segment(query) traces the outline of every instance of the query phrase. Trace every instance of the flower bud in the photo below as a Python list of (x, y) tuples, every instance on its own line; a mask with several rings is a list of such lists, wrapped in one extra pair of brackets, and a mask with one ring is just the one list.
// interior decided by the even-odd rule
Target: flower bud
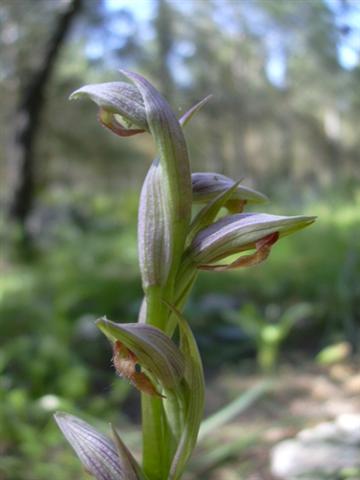
[(210, 266), (214, 263), (233, 254), (256, 248), (258, 256), (247, 258), (245, 263), (239, 259), (239, 263), (235, 262), (229, 266), (233, 267), (251, 265), (263, 260), (268, 256), (271, 245), (276, 242), (278, 238), (285, 236), (309, 225), (315, 221), (315, 217), (305, 216), (280, 216), (265, 214), (254, 213), (252, 214), (241, 214), (226, 216), (208, 227), (202, 230), (196, 235), (189, 248), (188, 254), (192, 260), (199, 268), (214, 269), (220, 269), (216, 266)]
[(198, 232), (204, 228), (212, 224), (222, 207), (228, 206), (229, 202), (245, 202), (241, 200), (231, 200), (233, 194), (238, 187), (240, 180), (238, 182), (234, 182), (232, 186), (225, 190), (221, 192), (213, 199), (206, 204), (198, 213), (193, 220), (190, 226), (188, 234), (188, 240), (191, 241)]
[[(104, 317), (95, 322), (102, 332), (109, 338), (112, 343), (119, 341), (123, 349), (128, 350), (121, 363), (121, 358), (115, 358), (118, 363), (119, 373), (130, 378), (135, 373), (140, 373), (136, 367), (136, 363), (152, 375), (156, 381), (160, 383), (164, 388), (173, 388), (177, 386), (183, 378), (185, 369), (184, 356), (176, 345), (167, 335), (157, 328), (146, 324), (134, 323), (120, 324), (112, 322)], [(138, 389), (141, 384), (142, 379), (135, 379), (134, 384)], [(115, 344), (115, 349), (114, 354), (119, 354), (119, 344)]]
[[(149, 271), (143, 280), (144, 286), (151, 285), (163, 286), (167, 279), (168, 274), (175, 273), (179, 266), (190, 221), (192, 200), (191, 195), (191, 181), (190, 168), (186, 144), (182, 129), (169, 105), (159, 92), (147, 81), (139, 75), (128, 71), (121, 70), (136, 86), (143, 97), (149, 130), (153, 137), (157, 148), (159, 160), (153, 163), (149, 175), (146, 179), (141, 198), (139, 221), (139, 253), (142, 272)], [(152, 216), (155, 222), (151, 221), (146, 225), (146, 216)], [(153, 243), (156, 238), (160, 241), (160, 247)], [(152, 237), (151, 246), (145, 245)], [(146, 238), (140, 238), (146, 229)], [(149, 255), (150, 251), (155, 252), (155, 256)], [(156, 264), (161, 271), (155, 271)], [(149, 265), (145, 265), (145, 261), (149, 260)], [(141, 251), (145, 248), (147, 252)]]
[(171, 217), (172, 212), (167, 201), (167, 197), (164, 188), (164, 175), (162, 167), (158, 162), (154, 161), (148, 172), (143, 185), (140, 198), (138, 220), (138, 249), (140, 268), (143, 286), (145, 292), (148, 287), (156, 285), (163, 286), (167, 281), (171, 265), (172, 257), (173, 233)]
[(89, 97), (100, 107), (99, 118), (102, 124), (120, 136), (128, 136), (148, 130), (148, 126), (144, 103), (141, 95), (138, 89), (134, 85), (123, 82), (109, 82), (107, 83), (88, 85), (82, 87), (71, 94), (70, 99), (75, 99), (83, 97)]
[(88, 473), (92, 475), (98, 480), (140, 480), (145, 477), (140, 473), (140, 467), (138, 467), (135, 460), (122, 442), (116, 436), (116, 442), (117, 446), (108, 438), (96, 430), (86, 422), (74, 416), (61, 412), (57, 412), (54, 416), (57, 423), (62, 432), (76, 453)]
[[(196, 203), (206, 203), (212, 200), (222, 193), (226, 191), (235, 184), (235, 181), (225, 175), (207, 172), (192, 173), (192, 180), (193, 202)], [(235, 206), (234, 202), (239, 201), (247, 203), (264, 203), (268, 201), (268, 198), (263, 194), (257, 191), (239, 184), (236, 189), (232, 193), (231, 197), (225, 206)]]

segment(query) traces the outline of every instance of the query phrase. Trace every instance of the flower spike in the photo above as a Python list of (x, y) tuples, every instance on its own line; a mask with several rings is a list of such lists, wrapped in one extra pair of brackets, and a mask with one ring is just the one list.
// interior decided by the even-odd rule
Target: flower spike
[[(144, 298), (140, 310), (138, 323), (115, 324), (106, 318), (97, 319), (96, 324), (113, 345), (113, 364), (118, 375), (126, 379), (141, 392), (142, 432), (142, 469), (137, 463), (113, 427), (113, 441), (83, 421), (65, 413), (56, 413), (55, 420), (88, 472), (98, 480), (180, 480), (196, 444), (204, 408), (205, 386), (201, 357), (193, 333), (181, 312), (200, 269), (220, 271), (256, 265), (268, 257), (274, 244), (281, 238), (314, 223), (315, 217), (305, 216), (279, 216), (262, 213), (242, 213), (246, 204), (260, 204), (268, 201), (266, 196), (224, 175), (211, 172), (191, 172), (184, 132), (186, 126), (207, 102), (210, 95), (191, 107), (179, 120), (165, 99), (150, 82), (137, 73), (120, 70), (126, 81), (87, 85), (75, 91), (70, 98), (88, 97), (98, 105), (100, 123), (120, 137), (128, 137), (144, 132), (150, 133), (157, 149), (157, 158), (153, 161), (145, 178), (141, 192), (138, 219), (138, 253)], [(201, 204), (196, 214), (192, 220), (192, 204)], [(171, 339), (175, 332), (177, 343)]]

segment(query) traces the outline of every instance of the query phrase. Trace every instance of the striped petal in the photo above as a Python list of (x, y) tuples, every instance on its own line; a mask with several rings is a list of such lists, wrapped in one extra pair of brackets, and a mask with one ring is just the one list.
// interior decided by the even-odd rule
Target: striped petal
[(135, 461), (128, 450), (124, 448), (120, 451), (112, 441), (107, 437), (100, 433), (87, 423), (76, 417), (63, 412), (58, 412), (54, 416), (58, 425), (65, 437), (76, 453), (87, 472), (92, 475), (98, 480), (138, 480), (145, 477), (140, 476), (140, 471), (137, 472), (133, 465)]
[(277, 233), (279, 238), (288, 235), (313, 223), (316, 217), (308, 216), (281, 216), (258, 213), (251, 214), (241, 214), (226, 216), (198, 233), (189, 248), (187, 253), (195, 264), (200, 265), (207, 265), (216, 262), (233, 254), (255, 248), (257, 243), (273, 234)]

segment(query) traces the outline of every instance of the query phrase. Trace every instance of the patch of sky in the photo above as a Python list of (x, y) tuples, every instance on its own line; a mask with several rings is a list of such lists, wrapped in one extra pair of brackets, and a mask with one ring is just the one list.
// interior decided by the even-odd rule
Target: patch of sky
[(287, 72), (288, 68), (287, 55), (287, 46), (288, 36), (286, 31), (273, 28), (269, 29), (265, 38), (266, 57), (265, 68), (265, 73), (270, 83), (277, 88), (285, 88), (287, 83)]
[(189, 70), (184, 63), (182, 59), (172, 54), (169, 59), (169, 65), (171, 72), (175, 72), (177, 84), (183, 87), (183, 88), (187, 88), (191, 86), (193, 79), (191, 74)]
[(283, 53), (279, 48), (275, 50), (270, 50), (268, 53), (265, 69), (266, 75), (269, 81), (275, 86), (279, 88), (282, 88), (286, 86), (286, 75), (287, 67), (285, 55)]
[[(149, 23), (154, 17), (157, 3), (153, 0), (105, 0), (105, 8), (110, 14), (113, 13), (115, 14), (121, 12), (128, 12), (134, 20), (134, 22), (141, 30), (141, 36), (144, 41), (147, 41), (153, 38), (153, 31)], [(115, 33), (118, 32), (123, 34), (124, 18), (120, 18), (118, 22), (115, 17), (111, 27)], [(131, 23), (129, 21), (127, 29)], [(131, 30), (128, 34), (132, 34)]]
[(215, 3), (216, 8), (214, 9), (213, 16), (213, 21), (218, 25), (226, 30), (227, 35), (238, 35), (241, 29), (241, 25), (240, 25), (238, 20), (234, 14), (234, 10), (231, 6), (226, 4), (223, 0), (217, 0)]
[(229, 36), (235, 37), (239, 40), (241, 36), (251, 34), (258, 38), (262, 38), (266, 46), (266, 56), (265, 73), (270, 83), (278, 88), (284, 88), (286, 85), (286, 77), (287, 71), (286, 56), (282, 47), (282, 42), (281, 35), (269, 20), (266, 14), (251, 0), (243, 0), (237, 4), (237, 9), (234, 10), (234, 4), (227, 5), (223, 0), (216, 0), (213, 18), (214, 22)]
[(96, 60), (102, 57), (103, 57), (104, 53), (105, 53), (104, 44), (97, 39), (95, 38), (91, 38), (86, 45), (85, 50), (85, 54), (88, 59), (92, 60)]
[[(345, 4), (339, 0), (323, 0), (332, 12), (340, 33), (337, 45), (337, 53), (340, 65), (346, 69), (351, 69), (359, 65), (360, 55), (360, 0), (349, 0)], [(253, 34), (267, 37), (266, 43), (267, 57), (265, 68), (265, 72), (270, 83), (279, 88), (285, 87), (287, 69), (285, 52), (281, 45), (281, 34), (275, 28), (271, 28), (264, 13), (249, 0), (244, 0), (245, 7), (241, 12), (247, 19), (247, 24), (251, 26)], [(105, 0), (105, 7), (110, 13), (125, 10), (130, 12), (136, 23), (140, 25), (143, 40), (147, 41), (153, 38), (154, 33), (149, 21), (155, 17), (157, 4), (155, 0)], [(239, 25), (238, 19), (234, 17), (232, 9), (227, 9), (223, 0), (215, 0), (214, 21), (230, 35), (241, 34), (241, 25)], [(182, 62), (176, 59), (176, 54), (171, 60), (172, 66), (176, 72), (177, 78), (181, 79), (181, 83), (187, 84), (190, 80)], [(170, 0), (177, 9), (188, 16), (193, 11), (196, 5), (195, 0)], [(123, 19), (118, 21), (114, 21), (112, 27), (115, 33), (120, 30), (124, 32)], [(96, 50), (96, 47), (91, 47), (96, 54), (100, 54), (100, 49)], [(187, 56), (185, 52), (180, 52), (180, 56)], [(184, 47), (179, 45), (179, 52)], [(239, 8), (243, 7), (240, 2)], [(189, 56), (193, 55), (192, 51)]]
[(142, 22), (146, 22), (153, 16), (156, 6), (156, 2), (153, 0), (105, 0), (105, 6), (108, 11), (118, 11), (122, 9), (126, 9), (131, 11), (133, 13), (136, 20)]
[(329, 9), (334, 13), (336, 26), (338, 27), (339, 33), (339, 37), (337, 45), (337, 53), (340, 65), (344, 68), (350, 70), (358, 66), (360, 61), (360, 4), (359, 0), (350, 0), (345, 3), (338, 0), (324, 0)]
[(195, 54), (196, 50), (194, 43), (187, 41), (180, 41), (175, 44), (172, 50), (169, 60), (169, 64), (171, 72), (176, 72), (176, 79), (177, 83), (185, 88), (189, 87), (192, 82), (192, 77), (190, 72), (186, 65), (185, 60), (192, 57)]
[(182, 40), (176, 43), (176, 51), (180, 56), (188, 58), (192, 57), (195, 53), (196, 52), (196, 48), (193, 42), (185, 40)]

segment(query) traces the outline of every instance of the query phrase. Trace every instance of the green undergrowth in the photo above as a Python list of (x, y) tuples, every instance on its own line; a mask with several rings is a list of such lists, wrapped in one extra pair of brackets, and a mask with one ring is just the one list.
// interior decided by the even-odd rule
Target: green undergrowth
[[(128, 424), (132, 418), (134, 398), (125, 383), (114, 381), (108, 346), (94, 327), (96, 317), (104, 315), (116, 321), (135, 321), (141, 298), (141, 290), (136, 248), (136, 197), (130, 193), (121, 203), (108, 195), (75, 200), (77, 215), (69, 215), (69, 204), (46, 199), (58, 220), (44, 224), (37, 234), (32, 252), (25, 260), (14, 246), (15, 234), (2, 226), (1, 236), (4, 244), (0, 282), (1, 349), (0, 354), (0, 448), (3, 453), (0, 463), (0, 477), (27, 480), (45, 480), (51, 475), (54, 480), (79, 477), (79, 467), (50, 419), (51, 410), (62, 408), (75, 412), (75, 405), (92, 418), (99, 413), (118, 424)], [(281, 242), (273, 248), (269, 260), (261, 266), (219, 275), (205, 272), (201, 274), (186, 310), (186, 315), (193, 325), (205, 358), (204, 364), (214, 368), (222, 362), (236, 362), (243, 357), (254, 358), (256, 346), (248, 334), (230, 320), (229, 313), (236, 314), (250, 304), (261, 315), (275, 323), (288, 308), (301, 301), (312, 305), (311, 314), (294, 326), (294, 335), (290, 334), (285, 346), (308, 350), (309, 342), (315, 352), (330, 342), (345, 340), (356, 343), (359, 325), (355, 314), (360, 308), (360, 285), (357, 277), (360, 270), (360, 196), (346, 202), (333, 199), (305, 207), (301, 212), (318, 215), (319, 219), (311, 229)], [(294, 213), (283, 208), (279, 213)], [(217, 356), (213, 355), (216, 346)]]

